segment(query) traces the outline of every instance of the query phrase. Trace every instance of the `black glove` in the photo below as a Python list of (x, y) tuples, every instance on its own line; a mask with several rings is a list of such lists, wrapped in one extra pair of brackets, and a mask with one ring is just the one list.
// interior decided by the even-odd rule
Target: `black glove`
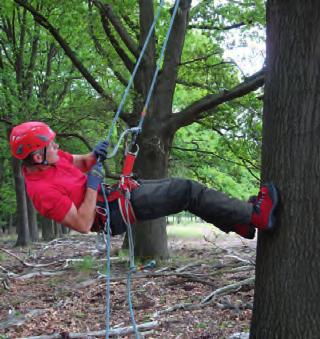
[(100, 184), (102, 183), (105, 176), (104, 170), (102, 164), (99, 162), (93, 166), (87, 176), (87, 188), (92, 188), (92, 189), (97, 191)]
[(106, 140), (99, 142), (94, 149), (93, 152), (97, 160), (98, 158), (102, 163), (107, 157), (107, 149), (109, 145), (109, 142)]

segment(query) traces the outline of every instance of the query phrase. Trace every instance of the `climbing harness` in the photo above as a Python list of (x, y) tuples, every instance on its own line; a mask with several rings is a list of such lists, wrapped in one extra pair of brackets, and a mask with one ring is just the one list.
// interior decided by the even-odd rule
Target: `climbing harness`
[[(163, 61), (165, 52), (169, 38), (178, 9), (180, 0), (176, 0), (169, 25), (152, 80), (143, 109), (140, 116), (138, 126), (133, 128), (128, 129), (120, 135), (118, 142), (111, 153), (107, 158), (109, 159), (116, 155), (122, 141), (126, 135), (131, 134), (131, 142), (130, 149), (136, 148), (135, 153), (128, 149), (125, 153), (125, 159), (119, 182), (116, 186), (108, 187), (101, 185), (101, 190), (103, 198), (103, 205), (98, 205), (96, 210), (98, 218), (104, 216), (104, 228), (103, 233), (105, 237), (107, 261), (106, 266), (106, 338), (109, 339), (110, 323), (110, 232), (112, 228), (110, 224), (110, 210), (109, 203), (118, 202), (121, 215), (127, 229), (130, 267), (127, 276), (127, 297), (131, 321), (136, 339), (140, 337), (137, 327), (134, 315), (131, 297), (131, 276), (136, 270), (134, 259), (134, 247), (132, 231), (132, 225), (135, 221), (134, 213), (131, 205), (130, 198), (131, 191), (139, 185), (132, 177), (132, 171), (139, 149), (138, 145), (136, 144), (137, 138), (142, 129), (143, 124), (153, 92), (158, 74)], [(142, 60), (147, 46), (150, 40), (162, 8), (164, 4), (164, 0), (160, 0), (157, 11), (146, 38), (140, 54), (113, 120), (106, 139), (109, 142), (115, 126), (118, 120), (138, 69)], [(149, 265), (151, 268), (154, 263)]]

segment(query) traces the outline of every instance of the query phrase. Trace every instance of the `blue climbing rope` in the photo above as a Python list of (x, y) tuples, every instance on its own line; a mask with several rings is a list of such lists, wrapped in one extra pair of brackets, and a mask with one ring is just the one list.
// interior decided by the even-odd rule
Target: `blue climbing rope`
[[(138, 135), (141, 131), (142, 127), (147, 111), (155, 86), (158, 74), (163, 61), (164, 55), (177, 11), (179, 6), (180, 0), (176, 0), (169, 26), (157, 63), (156, 67), (139, 122), (137, 127), (126, 130), (121, 136), (112, 153), (107, 157), (110, 158), (116, 154), (122, 139), (125, 135), (131, 132), (133, 135), (132, 140), (132, 144), (135, 143)], [(140, 64), (155, 27), (157, 21), (164, 3), (164, 0), (160, 0), (159, 6), (145, 41), (139, 57), (132, 73), (125, 91), (111, 125), (106, 140), (110, 142), (113, 130), (119, 118)], [(104, 198), (106, 214), (107, 214), (105, 226), (106, 240), (107, 246), (106, 253), (107, 257), (106, 268), (106, 339), (109, 339), (110, 325), (110, 210), (104, 185), (101, 185), (101, 190)], [(130, 316), (136, 339), (140, 338), (135, 319), (133, 309), (131, 297), (131, 276), (136, 270), (134, 259), (134, 247), (132, 231), (129, 215), (128, 204), (130, 197), (126, 198), (127, 225), (127, 229), (129, 249), (130, 268), (127, 277), (127, 296)], [(126, 193), (131, 193), (127, 191)]]
[(116, 113), (114, 117), (110, 128), (106, 140), (110, 141), (111, 136), (116, 123), (118, 120), (121, 113), (130, 89), (132, 85), (138, 69), (143, 58), (146, 48), (149, 43), (156, 24), (160, 15), (161, 11), (162, 8), (164, 4), (164, 0), (160, 0), (159, 6), (158, 8), (155, 16), (146, 38), (140, 54), (136, 64), (130, 78), (126, 88), (123, 96), (119, 105)]
[[(121, 113), (125, 102), (130, 90), (146, 49), (148, 44), (149, 43), (157, 21), (160, 15), (164, 2), (164, 0), (160, 0), (159, 6), (153, 21), (146, 38), (142, 49), (139, 57), (133, 71), (128, 83), (121, 101), (119, 105), (116, 113), (114, 117), (110, 128), (106, 140), (110, 142), (111, 137), (114, 128), (119, 117)], [(107, 215), (105, 228), (107, 245), (106, 246), (106, 254), (107, 258), (106, 265), (106, 335), (106, 339), (110, 338), (109, 337), (110, 327), (110, 216), (109, 205), (107, 200), (107, 196), (103, 185), (101, 185), (104, 199), (105, 203), (105, 207)], [(114, 156), (118, 150), (119, 145), (111, 155)], [(130, 315), (131, 313), (132, 305), (130, 299)], [(136, 325), (134, 325), (135, 333), (137, 333)], [(134, 316), (130, 318), (134, 319)]]
[(172, 29), (175, 17), (179, 6), (180, 0), (176, 0), (173, 12), (164, 42), (157, 62), (156, 69), (154, 73), (153, 77), (147, 96), (144, 106), (143, 110), (143, 114), (141, 116), (138, 126), (138, 130), (141, 131), (142, 127), (147, 111), (150, 102), (155, 86), (157, 77), (164, 58), (164, 55), (167, 45)]

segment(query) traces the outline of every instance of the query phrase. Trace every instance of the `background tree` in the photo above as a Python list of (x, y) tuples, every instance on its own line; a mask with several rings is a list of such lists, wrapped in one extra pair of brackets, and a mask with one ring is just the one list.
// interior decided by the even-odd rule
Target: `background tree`
[(265, 94), (262, 167), (263, 171), (263, 180), (274, 180), (280, 189), (282, 202), (279, 213), (278, 228), (274, 234), (259, 234), (256, 271), (255, 303), (250, 337), (262, 339), (268, 338), (309, 339), (318, 337), (320, 316), (318, 303), (319, 265), (317, 255), (319, 248), (320, 234), (319, 230), (320, 214), (318, 203), (320, 181), (319, 172), (320, 151), (319, 136), (320, 116), (319, 107), (319, 86), (320, 70), (319, 66), (320, 4), (316, 1), (290, 1), (268, 0), (267, 5), (267, 70)]

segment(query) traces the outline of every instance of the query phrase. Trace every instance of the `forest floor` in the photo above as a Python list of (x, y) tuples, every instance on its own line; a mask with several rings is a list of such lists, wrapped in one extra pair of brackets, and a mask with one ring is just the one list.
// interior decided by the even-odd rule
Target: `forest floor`
[[(132, 299), (137, 325), (146, 324), (146, 329), (140, 331), (143, 338), (228, 338), (233, 334), (239, 332), (248, 332), (252, 312), (255, 247), (255, 241), (243, 240), (234, 235), (207, 235), (200, 239), (192, 239), (170, 238), (169, 243), (171, 260), (157, 262), (153, 269), (141, 269), (132, 276)], [(43, 336), (43, 338), (101, 338), (105, 336), (105, 319), (106, 281), (104, 277), (105, 268), (105, 254), (98, 251), (96, 247), (96, 239), (94, 235), (73, 235), (47, 243), (38, 243), (26, 248), (15, 248), (13, 240), (0, 241), (0, 338), (24, 338), (32, 336)], [(122, 237), (114, 237), (112, 241), (111, 286), (111, 328), (119, 333), (131, 325), (126, 294), (126, 273), (128, 269), (128, 263), (121, 249)], [(134, 334), (127, 334), (120, 337), (132, 338)]]

